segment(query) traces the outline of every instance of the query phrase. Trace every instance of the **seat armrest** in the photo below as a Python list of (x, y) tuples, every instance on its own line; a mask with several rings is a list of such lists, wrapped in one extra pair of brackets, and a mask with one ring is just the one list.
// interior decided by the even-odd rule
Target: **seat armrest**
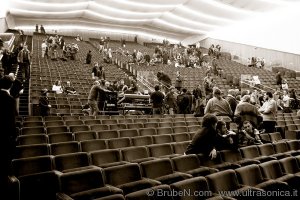
[(163, 184), (159, 181), (152, 179), (144, 177), (143, 176), (141, 180), (144, 180), (150, 182), (158, 184), (156, 185), (160, 185)]
[(59, 192), (59, 193), (56, 194), (56, 196), (57, 200), (74, 200), (74, 199), (67, 195), (67, 194)]

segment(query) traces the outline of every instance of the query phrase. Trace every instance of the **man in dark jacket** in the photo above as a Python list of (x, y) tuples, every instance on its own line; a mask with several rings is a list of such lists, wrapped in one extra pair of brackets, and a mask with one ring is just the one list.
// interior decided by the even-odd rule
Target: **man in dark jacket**
[(212, 159), (216, 158), (217, 154), (216, 146), (217, 144), (217, 136), (216, 125), (218, 121), (217, 117), (212, 114), (208, 114), (203, 117), (202, 126), (202, 128), (198, 130), (196, 134), (193, 138), (191, 142), (188, 146), (186, 151), (185, 154), (204, 154), (205, 156), (209, 156)]
[(0, 174), (0, 187), (2, 192), (6, 193), (8, 189), (8, 177), (11, 173), (11, 161), (14, 157), (14, 154), (16, 145), (16, 141), (17, 135), (16, 136), (15, 113), (15, 102), (14, 98), (10, 94), (9, 89), (11, 88), (13, 81), (10, 76), (4, 76), (0, 81), (2, 87), (0, 91), (0, 128), (1, 132), (0, 149), (1, 167)]
[(39, 99), (40, 115), (43, 116), (48, 116), (50, 112), (51, 104), (50, 106), (49, 101), (47, 95), (48, 91), (47, 89), (43, 89), (42, 91), (41, 89), (41, 97)]

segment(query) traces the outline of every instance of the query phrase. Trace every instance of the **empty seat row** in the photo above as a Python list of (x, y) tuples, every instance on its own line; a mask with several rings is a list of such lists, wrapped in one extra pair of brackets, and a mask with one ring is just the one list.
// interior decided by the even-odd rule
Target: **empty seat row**
[(21, 135), (17, 137), (18, 146), (26, 145), (41, 144), (50, 144), (64, 142), (78, 141), (95, 140), (99, 139), (106, 140), (108, 144), (120, 142), (120, 146), (123, 141), (128, 141), (128, 145), (138, 146), (152, 144), (160, 144), (164, 143), (177, 142), (187, 141), (192, 140), (193, 134), (185, 133), (174, 133), (155, 135), (145, 135), (139, 136), (138, 132), (116, 131), (112, 131), (108, 130), (100, 132), (90, 131), (82, 131), (73, 133), (69, 132), (65, 132), (47, 135), (45, 134)]
[[(122, 138), (122, 140), (112, 140), (110, 143), (110, 140), (106, 142), (105, 140), (93, 140), (78, 142), (73, 141), (71, 142), (65, 142), (49, 144), (41, 144), (29, 145), (17, 146), (16, 151), (15, 158), (24, 158), (41, 156), (46, 155), (58, 155), (79, 152), (83, 151), (84, 152), (88, 152), (98, 150), (104, 150), (108, 148), (113, 147), (112, 149), (129, 148), (132, 146), (129, 138)], [(190, 141), (186, 141), (184, 142), (176, 142), (161, 144), (151, 144), (146, 146), (148, 151), (149, 151), (151, 156), (155, 157), (166, 156), (171, 156), (174, 154), (183, 154), (185, 151)]]
[(51, 126), (45, 128), (42, 126), (22, 128), (19, 133), (21, 135), (46, 134), (44, 133), (51, 134), (65, 132), (71, 132), (73, 133), (85, 131), (90, 131), (103, 132), (108, 131), (120, 133), (120, 135), (131, 135), (130, 137), (136, 136), (151, 135), (171, 134), (174, 133), (183, 133), (196, 132), (200, 127), (199, 125), (193, 126), (181, 126), (155, 127), (144, 128), (143, 124), (126, 124), (128, 125), (123, 124), (109, 125), (111, 126), (99, 124), (97, 125), (77, 125), (67, 126), (63, 125)]
[[(41, 188), (41, 185), (36, 186), (47, 192), (57, 193), (58, 196), (62, 195), (63, 200), (66, 195), (76, 199), (80, 196), (85, 195), (93, 195), (97, 192), (98, 197), (108, 196), (112, 193), (100, 193), (105, 189), (99, 190), (95, 188), (102, 187), (110, 187), (110, 191), (116, 191), (129, 199), (138, 199), (139, 195), (147, 196), (145, 189), (161, 185), (168, 185), (177, 191), (182, 191), (187, 190), (208, 192), (194, 199), (204, 199), (215, 196), (223, 196), (234, 197), (234, 199), (244, 199), (253, 198), (253, 195), (247, 197), (246, 190), (257, 191), (277, 191), (294, 192), (289, 195), (297, 195), (299, 189), (300, 177), (296, 174), (300, 174), (300, 169), (299, 165), (300, 157), (290, 157), (278, 160), (273, 160), (259, 164), (252, 164), (234, 169), (228, 169), (221, 171), (208, 167), (202, 167), (197, 155), (179, 156), (178, 157), (147, 160), (139, 163), (130, 163), (126, 162), (101, 168), (96, 167), (98, 162), (94, 160), (95, 166), (89, 168), (80, 166), (75, 162), (70, 164), (65, 157), (65, 167), (69, 167), (73, 164), (73, 170), (69, 169), (63, 171), (57, 172), (53, 164), (53, 159), (49, 156), (16, 160), (13, 162), (14, 174), (20, 181), (21, 186), (32, 191), (32, 187), (44, 181), (49, 181), (49, 176), (52, 176), (51, 183), (58, 184), (50, 187)], [(104, 158), (93, 151), (91, 154), (92, 159), (99, 159)], [(173, 199), (190, 199), (190, 197), (170, 195)], [(54, 157), (55, 162), (59, 163), (63, 161), (62, 157), (67, 155)], [(27, 190), (21, 190), (22, 196), (29, 195)], [(33, 195), (42, 195), (39, 190)], [(55, 183), (55, 176), (59, 180)], [(266, 195), (263, 199), (270, 199)], [(236, 191), (236, 193), (228, 193), (231, 191)], [(99, 181), (101, 184), (94, 184)], [(24, 185), (27, 183), (32, 183), (29, 185)]]

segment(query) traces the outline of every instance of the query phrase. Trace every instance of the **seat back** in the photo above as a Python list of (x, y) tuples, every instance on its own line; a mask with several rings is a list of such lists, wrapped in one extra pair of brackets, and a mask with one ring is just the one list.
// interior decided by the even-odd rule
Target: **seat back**
[(152, 136), (147, 135), (145, 136), (139, 136), (131, 138), (131, 139), (133, 146), (144, 146), (153, 144), (153, 141)]
[(77, 141), (92, 140), (97, 139), (98, 137), (97, 133), (94, 131), (78, 131), (80, 132), (75, 132), (74, 135), (75, 140)]
[(171, 144), (155, 144), (147, 146), (150, 153), (150, 156), (154, 157), (158, 157), (162, 156), (171, 155), (173, 154), (173, 150), (172, 149)]
[(250, 165), (249, 165), (236, 169), (235, 170), (237, 174), (238, 178), (240, 182), (241, 183), (245, 185), (254, 186), (263, 182), (264, 181), (262, 173), (258, 165), (252, 164)]
[(220, 153), (220, 155), (223, 161), (228, 162), (236, 162), (242, 160), (242, 156), (239, 150), (223, 150), (219, 151)]
[(255, 158), (260, 156), (258, 148), (256, 145), (250, 145), (252, 146), (248, 146), (240, 148), (240, 150), (242, 154), (242, 155), (244, 158), (248, 158), (250, 159)]
[(86, 152), (94, 151), (99, 150), (107, 149), (107, 145), (105, 140), (97, 139), (96, 140), (92, 140), (82, 141), (80, 143), (81, 151)]
[(138, 164), (134, 163), (129, 163), (131, 164), (125, 164), (120, 166), (116, 166), (110, 167), (104, 169), (105, 182), (108, 184), (115, 186), (136, 181), (141, 180), (142, 176), (141, 175), (140, 169)]
[(118, 138), (119, 136), (119, 134), (117, 130), (102, 130), (104, 131), (99, 131), (98, 134), (98, 138), (101, 139), (105, 139)]
[(16, 151), (15, 158), (22, 158), (35, 157), (40, 156), (49, 155), (49, 148), (48, 144), (35, 144), (31, 145), (26, 145), (18, 146), (16, 147)]
[(171, 159), (173, 163), (174, 169), (174, 170), (182, 172), (184, 172), (195, 169), (200, 168), (201, 166), (200, 160), (198, 159), (197, 155), (193, 154), (188, 154), (190, 155), (186, 155), (175, 157)]
[(265, 156), (269, 156), (275, 154), (275, 151), (273, 145), (271, 143), (267, 143), (267, 144), (258, 145), (259, 150), (261, 155)]
[(76, 152), (78, 153), (73, 153), (60, 155), (54, 156), (55, 169), (62, 172), (65, 170), (77, 168), (82, 167), (89, 166), (90, 163), (89, 162), (88, 154), (84, 152)]
[(59, 177), (60, 181), (60, 191), (69, 195), (70, 195), (81, 192), (99, 188), (103, 187), (104, 185), (103, 177), (100, 169), (87, 169), (87, 170), (64, 173)]
[(107, 141), (108, 147), (108, 148), (113, 149), (117, 149), (131, 146), (131, 141), (129, 137), (125, 137), (123, 138), (114, 138), (110, 139)]
[(284, 175), (279, 162), (277, 160), (274, 160), (266, 162), (259, 164), (260, 168), (261, 167), (263, 174), (264, 177), (267, 178), (272, 179), (276, 179), (282, 177)]
[(56, 143), (50, 144), (50, 149), (51, 155), (57, 155), (71, 153), (79, 152), (80, 150), (78, 142), (72, 141), (70, 142), (66, 142)]
[(298, 164), (297, 159), (294, 157), (289, 157), (281, 159), (279, 161), (281, 165), (281, 166), (285, 173), (294, 174), (298, 173), (299, 171), (300, 173), (300, 168)]
[(42, 156), (26, 158), (18, 159), (14, 159), (12, 162), (12, 167), (13, 175), (15, 175), (17, 177), (27, 175), (40, 173), (53, 170), (52, 158), (53, 157), (48, 155), (46, 156)]
[(209, 188), (213, 191), (211, 192), (217, 193), (223, 191), (233, 191), (239, 189), (240, 187), (236, 174), (234, 170), (228, 169), (230, 170), (226, 170), (214, 173), (206, 176), (207, 182), (208, 180)]
[(278, 143), (274, 143), (273, 145), (276, 152), (277, 153), (284, 153), (289, 151), (289, 148), (286, 142), (276, 142)]
[(138, 159), (147, 158), (149, 157), (149, 154), (146, 147), (138, 146), (140, 147), (133, 147), (123, 148), (121, 151), (122, 156), (123, 160), (128, 161), (130, 162)]
[[(148, 178), (154, 179), (162, 176), (171, 174), (174, 172), (172, 167), (171, 160), (167, 158), (163, 158), (165, 159), (161, 159), (155, 160), (147, 161), (140, 163), (143, 175)], [(152, 170), (154, 169), (160, 169), (158, 170)]]
[(139, 132), (141, 136), (145, 136), (148, 135), (153, 136), (151, 135), (156, 135), (156, 129), (154, 128), (142, 128), (138, 130), (140, 131)]
[(121, 160), (121, 158), (119, 150), (115, 149), (106, 149), (108, 150), (104, 150), (94, 151), (90, 152), (91, 162), (93, 165), (100, 166), (100, 167), (105, 164), (109, 163), (120, 162)]

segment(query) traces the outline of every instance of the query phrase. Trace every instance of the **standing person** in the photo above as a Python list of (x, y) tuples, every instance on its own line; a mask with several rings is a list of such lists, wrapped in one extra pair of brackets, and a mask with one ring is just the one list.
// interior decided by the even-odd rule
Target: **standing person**
[(86, 60), (86, 64), (90, 64), (92, 59), (92, 57), (91, 50), (89, 50), (88, 54), (87, 52)]
[(17, 79), (14, 73), (10, 73), (9, 75), (13, 81), (13, 84), (10, 90), (10, 92), (11, 96), (15, 99), (16, 103), (16, 115), (18, 115), (19, 111), (19, 100), (21, 93), (22, 95), (24, 91), (24, 87), (21, 81)]
[(282, 85), (282, 76), (280, 71), (278, 71), (275, 76), (276, 80), (276, 84), (280, 86)]
[(105, 78), (105, 74), (104, 67), (103, 66), (99, 66), (98, 74), (97, 75), (100, 81), (101, 80), (105, 80), (106, 76)]
[(48, 59), (48, 45), (46, 40), (43, 40), (43, 43), (41, 44), (42, 54), (42, 58), (44, 58), (46, 56)]
[(41, 91), (41, 95), (39, 99), (40, 115), (43, 116), (48, 116), (50, 114), (50, 110), (51, 106), (49, 103), (49, 101), (47, 95), (49, 91), (47, 90), (49, 89), (42, 89)]
[(160, 87), (161, 86), (157, 85), (155, 87), (155, 92), (151, 93), (150, 98), (151, 103), (152, 101), (152, 109), (153, 115), (156, 114), (163, 114), (163, 107), (165, 95), (160, 91)]
[(172, 86), (171, 85), (170, 90), (166, 95), (166, 99), (165, 102), (167, 110), (170, 115), (174, 115), (176, 113), (177, 109), (177, 103), (176, 98), (177, 100), (177, 95), (175, 93), (175, 88), (176, 87)]
[(176, 74), (175, 87), (180, 93), (183, 83), (181, 82), (183, 82), (182, 77), (179, 70), (178, 72), (177, 70)]
[(91, 116), (95, 116), (99, 113), (98, 104), (97, 106), (97, 101), (99, 93), (99, 92), (101, 89), (99, 81), (95, 81), (92, 87), (91, 88), (91, 89), (88, 96), (88, 104), (90, 108), (90, 112), (89, 115)]
[(92, 70), (92, 79), (94, 79), (98, 80), (98, 74), (99, 66), (98, 62), (95, 62), (93, 67)]
[(40, 31), (42, 34), (46, 34), (45, 30), (42, 24), (40, 27)]
[(218, 120), (216, 116), (212, 114), (208, 114), (203, 117), (202, 126), (202, 128), (198, 130), (192, 140), (188, 146), (186, 151), (185, 154), (203, 154), (206, 156), (212, 158), (210, 159), (215, 159), (217, 156), (217, 152), (216, 148), (217, 142), (217, 138), (216, 140), (217, 134), (216, 127)]
[(8, 192), (8, 176), (11, 175), (11, 162), (14, 157), (16, 142), (17, 134), (16, 136), (15, 112), (16, 108), (15, 107), (15, 102), (14, 98), (10, 94), (10, 89), (12, 85), (13, 81), (10, 76), (5, 75), (0, 81), (1, 88), (0, 91), (0, 125), (1, 129), (0, 152), (1, 161), (0, 180), (0, 186), (2, 194)]
[(266, 133), (271, 133), (275, 131), (276, 120), (277, 112), (277, 104), (275, 100), (273, 98), (273, 94), (270, 92), (266, 92), (264, 96), (265, 103), (264, 101), (263, 105), (259, 108), (259, 112), (262, 114), (263, 120), (263, 125), (262, 125), (265, 130)]
[(22, 71), (22, 76), (23, 82), (24, 82), (29, 79), (30, 73), (29, 75), (30, 71), (30, 51), (28, 49), (27, 45), (24, 45), (22, 50), (18, 53), (18, 59), (17, 57), (19, 64), (20, 62), (20, 66)]

